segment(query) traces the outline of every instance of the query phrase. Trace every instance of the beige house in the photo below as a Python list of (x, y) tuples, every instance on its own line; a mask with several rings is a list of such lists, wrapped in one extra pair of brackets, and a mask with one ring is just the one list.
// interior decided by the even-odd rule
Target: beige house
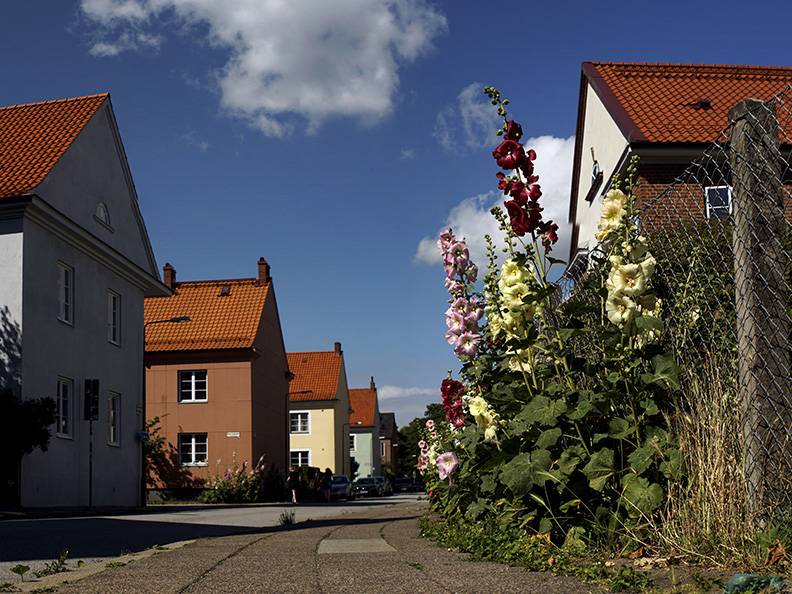
[(341, 344), (336, 341), (334, 350), (329, 352), (308, 352), (288, 353), (289, 368), (293, 376), (289, 389), (290, 433), (290, 465), (318, 467), (323, 470), (329, 468), (336, 474), (350, 475), (349, 429), (349, 393)]

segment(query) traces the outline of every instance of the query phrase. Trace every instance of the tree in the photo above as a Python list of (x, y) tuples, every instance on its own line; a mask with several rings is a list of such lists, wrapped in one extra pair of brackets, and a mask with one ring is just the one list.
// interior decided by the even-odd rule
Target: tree
[(20, 400), (11, 390), (4, 388), (0, 393), (0, 452), (14, 461), (20, 460), (23, 455), (31, 453), (35, 449), (47, 450), (51, 436), (49, 427), (55, 422), (56, 410), (56, 404), (53, 398), (43, 398)]
[(437, 424), (446, 423), (445, 414), (441, 403), (430, 403), (427, 406), (423, 416), (415, 418), (407, 425), (398, 430), (398, 466), (401, 470), (401, 473), (407, 475), (413, 475), (416, 467), (418, 451), (418, 443), (422, 437), (422, 432), (425, 431), (425, 425), (427, 420), (432, 419)]

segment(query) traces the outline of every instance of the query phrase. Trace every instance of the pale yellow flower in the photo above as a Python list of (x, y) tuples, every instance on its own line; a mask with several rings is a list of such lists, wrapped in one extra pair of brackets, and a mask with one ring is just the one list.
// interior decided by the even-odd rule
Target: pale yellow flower
[(611, 231), (619, 227), (626, 213), (627, 197), (621, 190), (612, 190), (608, 192), (603, 200), (601, 216), (598, 227), (598, 231), (595, 236), (598, 241), (602, 241), (607, 238)]
[(508, 360), (508, 366), (512, 371), (519, 372), (530, 373), (532, 368), (532, 362), (533, 360), (532, 351), (529, 347), (525, 349), (517, 349), (516, 352), (510, 351), (506, 353), (512, 355)]
[(609, 320), (614, 324), (620, 326), (631, 323), (635, 316), (636, 310), (636, 305), (634, 301), (624, 294), (618, 293), (610, 293), (606, 302), (606, 310)]
[(642, 265), (636, 264), (622, 264), (612, 268), (606, 283), (609, 293), (622, 294), (633, 296), (639, 295), (645, 292), (647, 284)]

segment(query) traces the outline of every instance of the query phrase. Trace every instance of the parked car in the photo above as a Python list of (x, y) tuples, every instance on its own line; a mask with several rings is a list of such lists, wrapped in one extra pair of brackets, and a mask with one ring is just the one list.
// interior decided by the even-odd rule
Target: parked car
[(354, 486), (354, 494), (357, 496), (382, 496), (383, 493), (382, 488), (375, 478), (371, 477), (366, 477), (356, 480)]
[(399, 477), (395, 479), (394, 492), (411, 492), (415, 491), (415, 484), (413, 479), (409, 477)]
[(353, 486), (350, 480), (345, 475), (335, 475), (332, 477), (331, 488), (331, 499), (343, 499), (350, 500), (354, 499)]
[(386, 478), (382, 476), (372, 477), (376, 480), (380, 487), (381, 495), (388, 496), (393, 494), (393, 490), (390, 481), (386, 480)]

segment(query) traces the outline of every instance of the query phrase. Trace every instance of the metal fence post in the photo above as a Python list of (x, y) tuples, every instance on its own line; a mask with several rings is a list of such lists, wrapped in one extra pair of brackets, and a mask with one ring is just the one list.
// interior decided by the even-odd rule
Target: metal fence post
[(749, 497), (755, 517), (762, 518), (774, 508), (779, 497), (785, 497), (789, 481), (789, 461), (792, 457), (792, 446), (788, 437), (792, 421), (792, 382), (790, 378), (790, 328), (787, 307), (790, 302), (789, 288), (784, 277), (789, 262), (785, 248), (784, 194), (778, 136), (779, 130), (775, 106), (772, 102), (747, 99), (737, 104), (731, 111), (730, 155), (732, 178), (732, 203), (734, 219), (733, 241), (738, 359), (738, 374), (744, 441), (744, 469)]

